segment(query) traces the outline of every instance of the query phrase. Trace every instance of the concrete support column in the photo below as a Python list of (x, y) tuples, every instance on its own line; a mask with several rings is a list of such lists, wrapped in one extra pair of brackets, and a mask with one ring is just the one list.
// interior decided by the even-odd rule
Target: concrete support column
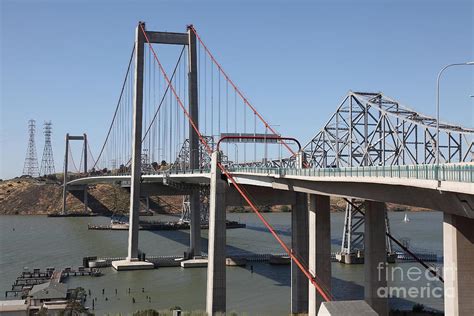
[[(129, 225), (128, 252), (127, 261), (138, 261), (138, 246), (139, 224), (140, 194), (141, 177), (142, 131), (143, 103), (143, 83), (144, 61), (144, 35), (139, 24), (136, 29), (135, 46), (135, 84), (134, 91), (132, 145), (131, 177), (130, 198)], [(140, 22), (144, 29), (145, 24)]]
[[(309, 235), (308, 228), (308, 205), (307, 194), (301, 193), (295, 193), (295, 203), (292, 207), (291, 221), (292, 233), (292, 250), (302, 262), (308, 262), (308, 241)], [(307, 278), (294, 262), (292, 260), (291, 267), (291, 313), (308, 313), (308, 286), (309, 282)]]
[[(379, 296), (378, 293), (379, 288), (386, 288), (387, 284), (386, 273), (387, 265), (386, 261), (387, 257), (386, 249), (385, 226), (385, 219), (386, 207), (384, 202), (366, 201), (365, 220), (365, 224), (364, 269), (365, 275), (364, 292), (365, 300), (379, 315), (383, 316), (388, 315), (388, 299)], [(380, 293), (386, 293), (386, 290)]]
[[(322, 284), (321, 285), (324, 289), (331, 290), (331, 246), (330, 223), (330, 197), (326, 196), (311, 194), (309, 197), (309, 268), (310, 272), (316, 275)], [(322, 297), (317, 291), (313, 284), (309, 283), (309, 293), (308, 316), (316, 316), (319, 310), (321, 303), (324, 301)]]
[(84, 210), (87, 214), (88, 210), (88, 185), (85, 185), (84, 190)]
[[(197, 70), (197, 41), (195, 33), (192, 30), (190, 25), (188, 28), (188, 84), (189, 106), (189, 113), (190, 117), (193, 122), (195, 127), (199, 130), (199, 120)], [(190, 247), (189, 252), (190, 256), (201, 256), (201, 225), (200, 202), (200, 192), (197, 190), (190, 195)], [(199, 137), (190, 121), (189, 126), (189, 134), (190, 168), (191, 170), (200, 168), (199, 159)]]
[[(87, 136), (84, 132), (83, 137), (83, 143), (84, 149), (83, 153), (84, 167), (84, 173), (87, 174), (88, 166), (87, 162), (88, 156), (88, 145)], [(88, 186), (86, 183), (84, 190), (84, 210), (87, 214), (88, 210)]]
[(215, 315), (217, 313), (226, 313), (226, 267), (225, 260), (226, 256), (225, 252), (226, 238), (226, 213), (225, 192), (227, 183), (221, 179), (221, 174), (220, 169), (216, 166), (219, 158), (217, 152), (213, 152), (212, 157), (210, 187), (209, 220), (209, 233), (207, 281), (206, 311), (209, 316)]
[(474, 219), (472, 219), (444, 213), (443, 230), (444, 274), (444, 304), (445, 314), (454, 316), (467, 315), (474, 315), (474, 238)]
[(194, 190), (190, 195), (190, 240), (189, 255), (192, 257), (201, 255), (201, 225), (200, 202), (200, 194), (199, 190)]
[(65, 157), (64, 164), (63, 183), (63, 197), (62, 214), (66, 214), (67, 208), (66, 210), (67, 191), (67, 187), (68, 167), (68, 162), (69, 142), (69, 134), (66, 134), (65, 141)]

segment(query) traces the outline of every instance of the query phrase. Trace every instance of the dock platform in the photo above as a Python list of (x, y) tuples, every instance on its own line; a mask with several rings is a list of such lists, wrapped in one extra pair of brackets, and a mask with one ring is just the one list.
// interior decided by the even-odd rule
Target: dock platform
[[(139, 223), (139, 230), (159, 231), (170, 230), (190, 230), (190, 225), (186, 222), (153, 222), (143, 221)], [(128, 223), (119, 223), (121, 224), (100, 225), (88, 224), (88, 230), (107, 230), (128, 231), (129, 228)], [(245, 228), (246, 224), (241, 223), (233, 221), (228, 221), (225, 228), (230, 229)], [(201, 229), (205, 230), (209, 229), (209, 225), (207, 224), (201, 224)]]
[(43, 271), (35, 268), (33, 271), (25, 270), (17, 277), (10, 290), (5, 291), (5, 297), (13, 296), (14, 297), (25, 297), (34, 285), (42, 284), (50, 281), (60, 283), (65, 278), (73, 276), (98, 276), (102, 275), (99, 269), (79, 267), (76, 270), (69, 267), (59, 270), (51, 267)]

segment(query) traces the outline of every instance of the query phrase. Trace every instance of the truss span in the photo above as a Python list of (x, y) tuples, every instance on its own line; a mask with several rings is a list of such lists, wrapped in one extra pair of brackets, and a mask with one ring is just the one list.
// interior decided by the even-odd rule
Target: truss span
[[(386, 96), (382, 93), (355, 92), (350, 91), (345, 97), (327, 123), (303, 149), (309, 166), (315, 168), (399, 165), (432, 164), (436, 162), (436, 119), (419, 113)], [(473, 141), (474, 137), (474, 129), (440, 122), (440, 155), (441, 163), (453, 163), (472, 162), (474, 155)]]

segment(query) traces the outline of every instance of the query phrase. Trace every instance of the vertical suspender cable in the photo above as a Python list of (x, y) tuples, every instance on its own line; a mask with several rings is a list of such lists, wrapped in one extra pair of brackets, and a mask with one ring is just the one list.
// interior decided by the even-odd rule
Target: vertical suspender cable
[[(256, 109), (248, 100), (226, 73), (202, 40), (200, 36), (197, 32), (193, 26), (191, 26), (191, 30), (196, 36), (196, 37), (203, 47), (205, 51), (209, 56), (211, 60), (217, 67), (219, 71), (223, 74), (227, 81), (232, 85), (243, 101), (245, 105), (249, 107), (256, 115), (263, 124), (274, 134), (278, 134), (275, 129), (272, 128), (263, 117)], [(293, 156), (296, 156), (296, 152), (285, 142), (282, 142), (283, 144)], [(303, 163), (306, 167), (308, 166), (306, 162)]]
[[(112, 121), (109, 127), (106, 138), (103, 144), (98, 156), (98, 161), (101, 157), (103, 152), (107, 145), (112, 128), (117, 115), (117, 112), (121, 103), (125, 88), (126, 87), (127, 79), (129, 76), (130, 70), (132, 63), (135, 50), (135, 46), (133, 46), (133, 47), (127, 68), (127, 69), (124, 80), (122, 86), (119, 98), (117, 102), (117, 105), (113, 116)], [(93, 167), (94, 168), (96, 167), (97, 161), (96, 162)]]
[(212, 62), (211, 65), (211, 131), (210, 136), (214, 137), (214, 76), (213, 71), (214, 73), (214, 67)]

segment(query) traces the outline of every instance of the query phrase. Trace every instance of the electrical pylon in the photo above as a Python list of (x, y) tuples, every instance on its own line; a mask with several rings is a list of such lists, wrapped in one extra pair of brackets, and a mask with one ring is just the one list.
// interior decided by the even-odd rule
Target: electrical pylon
[(55, 173), (54, 158), (53, 154), (51, 141), (52, 129), (52, 125), (51, 121), (46, 121), (44, 124), (44, 134), (45, 140), (43, 153), (42, 158), (40, 171), (40, 175), (50, 175)]
[(29, 135), (28, 146), (25, 160), (24, 164), (23, 175), (28, 175), (32, 177), (35, 177), (39, 176), (38, 164), (36, 148), (35, 142), (36, 124), (35, 120), (32, 119), (28, 121), (28, 129)]

